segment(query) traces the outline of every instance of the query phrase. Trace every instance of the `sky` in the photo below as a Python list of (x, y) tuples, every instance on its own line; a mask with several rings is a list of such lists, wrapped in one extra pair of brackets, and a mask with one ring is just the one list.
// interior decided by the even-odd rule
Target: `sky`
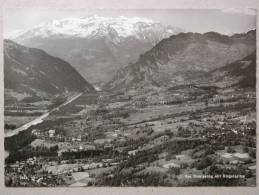
[(8, 35), (11, 31), (28, 29), (37, 25), (51, 20), (55, 20), (74, 17), (76, 18), (89, 16), (95, 14), (100, 16), (115, 17), (120, 16), (131, 17), (135, 16), (149, 18), (160, 22), (166, 25), (169, 25), (181, 28), (188, 32), (197, 32), (201, 33), (213, 31), (225, 34), (243, 33), (256, 28), (256, 11), (251, 9), (237, 9), (211, 10), (207, 9), (201, 10), (188, 9), (184, 10), (162, 9), (135, 10), (119, 9), (108, 10), (104, 9), (81, 9), (77, 10), (47, 9), (33, 9), (18, 8), (14, 9), (8, 9), (4, 10), (3, 18), (4, 26), (4, 36)]

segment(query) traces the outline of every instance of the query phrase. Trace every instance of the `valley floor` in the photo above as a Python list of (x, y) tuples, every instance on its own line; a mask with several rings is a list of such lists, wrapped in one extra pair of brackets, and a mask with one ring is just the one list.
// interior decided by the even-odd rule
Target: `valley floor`
[[(256, 100), (255, 89), (225, 88), (220, 88), (213, 86), (189, 85), (181, 85), (169, 88), (153, 88), (116, 93), (100, 92), (96, 95), (85, 93), (70, 103), (53, 111), (42, 122), (31, 127), (31, 134), (30, 141), (14, 150), (10, 150), (5, 165), (5, 178), (6, 186), (143, 186), (256, 186)], [(6, 121), (10, 121), (10, 117), (5, 117)]]

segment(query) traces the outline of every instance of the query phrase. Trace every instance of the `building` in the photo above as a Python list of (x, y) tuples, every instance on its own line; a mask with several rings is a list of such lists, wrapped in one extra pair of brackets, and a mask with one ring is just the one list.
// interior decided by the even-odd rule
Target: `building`
[(40, 131), (38, 129), (34, 129), (33, 131), (32, 129), (32, 134), (36, 136), (40, 136)]
[(160, 144), (165, 142), (169, 140), (169, 136), (168, 135), (165, 135), (161, 136), (157, 138), (154, 140), (154, 144)]
[(163, 167), (168, 169), (173, 167), (174, 168), (180, 168), (180, 165), (173, 162), (166, 164), (163, 165)]
[(55, 136), (55, 130), (51, 129), (49, 131), (49, 137), (51, 138)]
[(139, 151), (137, 150), (131, 150), (133, 151), (128, 151), (128, 155), (130, 156), (133, 155), (133, 156)]

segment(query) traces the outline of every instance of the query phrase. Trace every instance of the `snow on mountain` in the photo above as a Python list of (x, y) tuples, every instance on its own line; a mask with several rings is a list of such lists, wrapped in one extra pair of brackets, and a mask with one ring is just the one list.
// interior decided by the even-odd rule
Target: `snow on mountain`
[(118, 17), (104, 17), (93, 15), (93, 16), (82, 18), (68, 18), (60, 20), (53, 20), (36, 26), (30, 29), (15, 32), (9, 35), (8, 38), (14, 41), (29, 47), (38, 48), (43, 50), (54, 56), (61, 58), (68, 62), (88, 81), (92, 83), (101, 83), (106, 82), (111, 79), (115, 72), (122, 67), (126, 66), (130, 63), (134, 63), (138, 58), (140, 54), (142, 54), (153, 47), (160, 41), (182, 31), (180, 28), (170, 26), (166, 26), (159, 22), (149, 19), (137, 17), (132, 17), (130, 18), (122, 16)]
[(183, 31), (182, 29), (176, 27), (166, 26), (162, 25), (160, 22), (145, 18), (136, 17), (128, 18), (123, 16), (117, 17), (103, 17), (96, 15), (90, 17), (80, 18), (68, 18), (60, 20), (52, 20), (48, 22), (38, 25), (30, 29), (26, 30), (21, 30), (15, 31), (6, 36), (9, 39), (16, 40), (16, 39), (20, 42), (27, 39), (34, 37), (46, 38), (52, 36), (76, 37), (85, 38), (90, 36), (93, 37), (104, 36), (110, 33), (112, 33), (118, 36), (124, 38), (133, 36), (139, 39), (147, 39), (153, 36), (157, 36), (158, 39), (168, 37), (168, 35), (176, 34)]

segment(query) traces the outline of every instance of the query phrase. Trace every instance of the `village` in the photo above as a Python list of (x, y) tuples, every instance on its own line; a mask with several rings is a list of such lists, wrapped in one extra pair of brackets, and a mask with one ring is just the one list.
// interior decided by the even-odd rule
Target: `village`
[[(43, 122), (32, 127), (31, 132), (32, 141), (15, 152), (11, 152), (6, 160), (5, 175), (7, 186), (103, 186), (110, 185), (115, 186), (154, 185), (173, 186), (200, 185), (204, 180), (203, 175), (242, 175), (238, 178), (233, 178), (226, 180), (209, 180), (207, 185), (215, 185), (215, 182), (220, 182), (224, 185), (255, 185), (256, 165), (256, 115), (255, 106), (256, 98), (254, 91), (243, 89), (225, 90), (211, 86), (181, 85), (173, 88), (133, 90), (112, 94), (105, 92), (101, 92), (97, 95), (84, 94), (76, 100), (52, 113)], [(155, 179), (148, 179), (147, 175), (153, 175)], [(195, 178), (184, 177), (187, 175), (196, 175)]]

